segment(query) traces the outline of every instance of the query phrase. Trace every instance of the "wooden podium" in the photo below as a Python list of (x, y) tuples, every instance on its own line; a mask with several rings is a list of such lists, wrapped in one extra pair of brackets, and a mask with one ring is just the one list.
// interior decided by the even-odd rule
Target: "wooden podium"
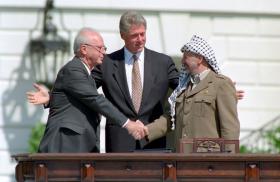
[[(180, 139), (179, 146), (179, 152), (182, 153), (239, 153), (239, 140), (227, 140), (220, 138), (195, 138), (193, 139)], [(234, 151), (229, 150), (230, 148)]]
[(177, 182), (186, 181), (197, 182), (273, 182), (280, 181), (280, 155), (274, 155), (238, 154), (216, 153), (195, 153), (191, 154), (171, 153), (109, 153), (105, 154), (85, 153), (78, 153), (74, 154), (68, 153), (61, 154), (51, 153), (41, 153), (39, 154), (20, 154), (12, 156), (18, 163), (16, 167), (15, 177), (18, 182), (81, 182), (93, 182), (95, 181), (102, 182)]

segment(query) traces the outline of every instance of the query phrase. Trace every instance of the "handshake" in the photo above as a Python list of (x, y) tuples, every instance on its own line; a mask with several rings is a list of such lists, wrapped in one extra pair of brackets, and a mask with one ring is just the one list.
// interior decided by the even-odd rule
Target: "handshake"
[(148, 129), (140, 120), (134, 121), (129, 120), (124, 127), (128, 130), (129, 134), (133, 136), (135, 140), (139, 140), (142, 139), (149, 134)]

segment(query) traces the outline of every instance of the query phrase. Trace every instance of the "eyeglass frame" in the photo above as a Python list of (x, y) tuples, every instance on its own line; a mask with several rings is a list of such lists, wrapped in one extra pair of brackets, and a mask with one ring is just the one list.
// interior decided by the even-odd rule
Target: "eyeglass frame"
[[(100, 46), (88, 44), (82, 44), (88, 46), (95, 48), (98, 52), (103, 54), (106, 53), (107, 49), (107, 47), (105, 46)], [(104, 52), (102, 50), (103, 48)], [(98, 49), (97, 50), (97, 48), (98, 48)]]

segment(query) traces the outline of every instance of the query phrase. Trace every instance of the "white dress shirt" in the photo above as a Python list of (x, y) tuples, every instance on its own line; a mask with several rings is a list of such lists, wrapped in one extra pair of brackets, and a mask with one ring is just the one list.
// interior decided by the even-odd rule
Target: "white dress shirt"
[(91, 72), (88, 66), (82, 61), (82, 62), (86, 69), (89, 75), (91, 74)]

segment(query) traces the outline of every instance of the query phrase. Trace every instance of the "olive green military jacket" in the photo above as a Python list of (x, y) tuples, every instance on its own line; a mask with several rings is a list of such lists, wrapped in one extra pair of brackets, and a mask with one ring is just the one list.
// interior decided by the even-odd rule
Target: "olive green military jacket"
[[(183, 138), (185, 139), (202, 138), (207, 137), (212, 138), (235, 139), (239, 139), (240, 127), (237, 111), (237, 100), (235, 87), (230, 79), (223, 75), (214, 73), (212, 70), (208, 74), (193, 90), (187, 89), (178, 96), (176, 100), (176, 115), (175, 142), (178, 145), (179, 140)], [(162, 116), (154, 122), (148, 125), (149, 134), (148, 137), (151, 141), (166, 134), (170, 128), (170, 116)], [(233, 148), (229, 149), (233, 152)]]

